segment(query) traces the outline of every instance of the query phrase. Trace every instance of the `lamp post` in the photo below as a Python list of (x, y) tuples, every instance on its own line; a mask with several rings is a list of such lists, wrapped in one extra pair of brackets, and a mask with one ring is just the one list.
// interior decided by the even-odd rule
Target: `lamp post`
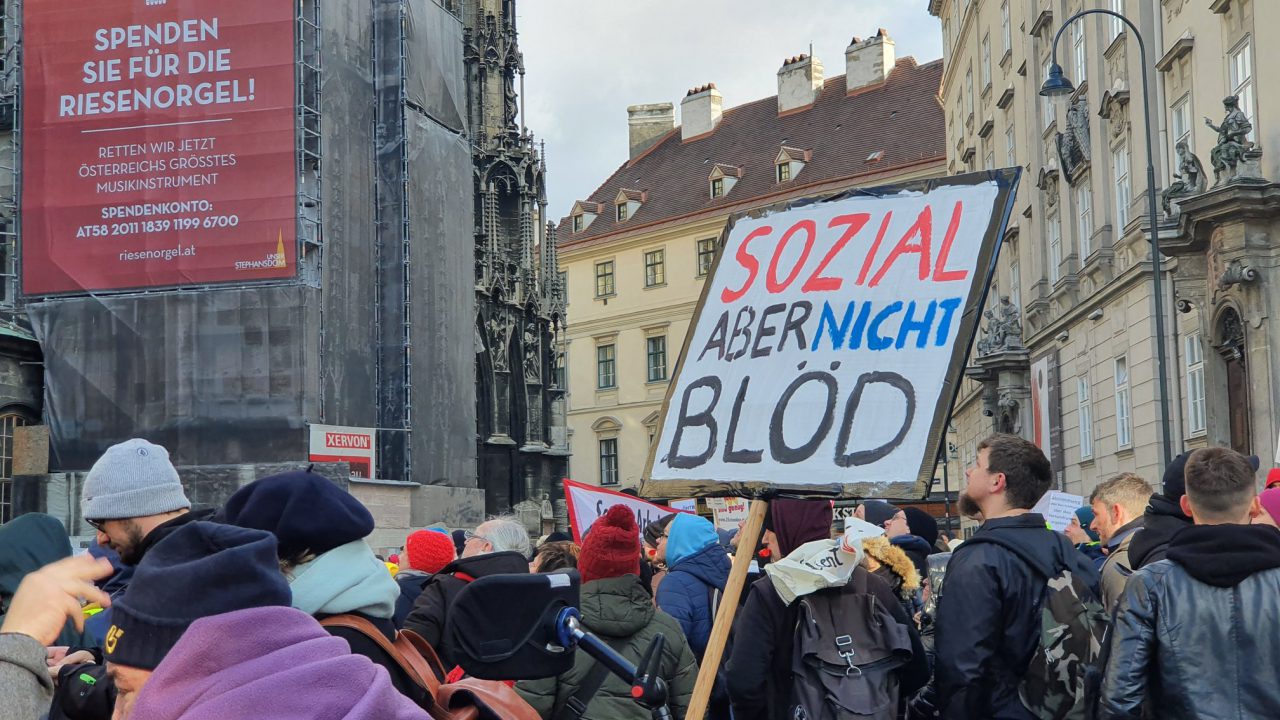
[(1162, 470), (1169, 465), (1172, 451), (1172, 432), (1168, 402), (1169, 395), (1167, 385), (1163, 290), (1157, 220), (1157, 209), (1149, 84), (1147, 74), (1147, 56), (1144, 41), (1137, 27), (1126, 17), (1113, 11), (1102, 9), (1092, 9), (1079, 12), (1067, 19), (1054, 36), (1050, 68), (1038, 94), (1047, 97), (1069, 96), (1075, 89), (1071, 81), (1064, 76), (1062, 66), (1056, 61), (1059, 39), (1070, 24), (1090, 14), (1104, 14), (1120, 20), (1132, 31), (1138, 44), (1142, 71), (1142, 87), (1147, 163), (1147, 194), (1155, 311), (1155, 330), (1157, 345), (1157, 364), (1158, 402), (1160, 410), (1160, 434), (1162, 446), (1161, 456)]

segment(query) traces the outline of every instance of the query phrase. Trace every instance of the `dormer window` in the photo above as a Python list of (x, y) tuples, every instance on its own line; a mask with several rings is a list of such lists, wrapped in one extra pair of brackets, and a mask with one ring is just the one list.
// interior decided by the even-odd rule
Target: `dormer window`
[(742, 171), (740, 167), (719, 163), (715, 163), (709, 177), (710, 189), (710, 195), (712, 199), (722, 198), (728, 194), (742, 175)]
[(602, 212), (602, 203), (587, 201), (576, 201), (571, 212), (573, 233), (580, 233), (587, 229), (595, 218)]
[(783, 146), (775, 159), (775, 174), (776, 182), (780, 184), (790, 181), (796, 177), (810, 159), (811, 151), (792, 147)]
[(615, 198), (615, 220), (620, 223), (634, 217), (636, 212), (647, 199), (647, 192), (633, 189), (621, 189)]

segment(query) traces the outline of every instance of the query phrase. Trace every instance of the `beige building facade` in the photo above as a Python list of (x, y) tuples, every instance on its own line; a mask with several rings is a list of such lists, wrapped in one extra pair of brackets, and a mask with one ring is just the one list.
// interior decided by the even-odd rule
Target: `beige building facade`
[[(843, 76), (825, 77), (821, 61), (802, 55), (786, 59), (778, 72), (778, 96), (730, 108), (714, 85), (693, 88), (681, 102), (679, 127), (670, 102), (629, 107), (630, 158), (589, 197), (576, 203), (557, 229), (560, 265), (567, 281), (570, 320), (566, 345), (572, 480), (618, 488), (638, 487), (661, 419), (662, 406), (726, 221), (735, 213), (797, 197), (831, 194), (854, 187), (889, 184), (945, 175), (944, 121), (938, 94), (942, 65), (895, 57), (893, 41), (882, 31), (866, 40), (854, 38), (846, 53)], [(890, 113), (905, 119), (890, 125)]]
[[(991, 300), (1006, 295), (1021, 312), (1014, 327), (996, 321), (997, 346), (975, 351), (948, 432), (949, 475), (958, 480), (975, 455), (976, 442), (995, 430), (1012, 431), (1041, 443), (1053, 459), (1060, 489), (1087, 496), (1096, 484), (1121, 471), (1135, 471), (1158, 485), (1163, 469), (1152, 266), (1150, 255), (1142, 72), (1149, 81), (1156, 190), (1161, 193), (1190, 168), (1174, 150), (1179, 142), (1198, 157), (1203, 172), (1158, 217), (1163, 259), (1167, 403), (1172, 429), (1169, 455), (1205, 445), (1229, 445), (1270, 463), (1276, 449), (1277, 367), (1274, 284), (1280, 263), (1266, 238), (1277, 221), (1277, 188), (1266, 179), (1280, 177), (1280, 158), (1269, 150), (1280, 146), (1280, 82), (1258, 74), (1280, 50), (1266, 47), (1257, 33), (1280, 22), (1280, 3), (1238, 0), (932, 0), (928, 11), (941, 21), (944, 39), (943, 103), (947, 110), (948, 170), (953, 173), (1012, 166), (1023, 168), (1016, 211), (1005, 236)], [(1093, 14), (1070, 24), (1058, 43), (1057, 61), (1077, 90), (1058, 103), (1037, 95), (1049, 69), (1053, 36), (1075, 12), (1097, 8), (1119, 11), (1134, 23), (1148, 46), (1147, 65), (1142, 64), (1133, 30), (1105, 15)], [(1220, 136), (1204, 122), (1222, 124), (1228, 95), (1235, 95), (1252, 128), (1238, 163), (1216, 179), (1212, 159)]]

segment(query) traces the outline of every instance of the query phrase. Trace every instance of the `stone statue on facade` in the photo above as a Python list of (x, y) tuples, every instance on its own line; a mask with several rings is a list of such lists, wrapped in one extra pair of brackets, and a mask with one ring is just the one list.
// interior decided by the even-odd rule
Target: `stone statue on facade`
[(1225, 179), (1229, 179), (1237, 174), (1237, 167), (1245, 158), (1245, 153), (1254, 145), (1247, 138), (1253, 127), (1245, 114), (1239, 107), (1239, 100), (1237, 96), (1229, 96), (1223, 100), (1226, 116), (1220, 125), (1214, 125), (1209, 117), (1205, 118), (1206, 125), (1218, 134), (1218, 143), (1211, 152), (1211, 161), (1215, 174), (1215, 187), (1221, 185)]
[(1089, 145), (1088, 110), (1087, 101), (1082, 99), (1068, 108), (1065, 133), (1059, 133), (1057, 137), (1057, 148), (1062, 169), (1069, 179), (1084, 164), (1089, 161)]
[(503, 313), (496, 313), (489, 318), (487, 329), (489, 334), (490, 352), (495, 372), (509, 372), (508, 347), (513, 325), (512, 320)]
[(1177, 171), (1174, 175), (1174, 182), (1162, 192), (1162, 204), (1164, 212), (1167, 216), (1173, 215), (1171, 200), (1194, 195), (1204, 192), (1206, 184), (1206, 178), (1204, 169), (1198, 157), (1190, 151), (1186, 141), (1179, 141), (1175, 147), (1178, 160)]
[(524, 370), (526, 382), (539, 382), (541, 378), (541, 362), (542, 356), (536, 323), (529, 323), (525, 329), (523, 338), (524, 350)]
[(1022, 332), (1019, 309), (1010, 300), (1008, 296), (1001, 296), (997, 307), (983, 312), (987, 322), (985, 329), (986, 336), (977, 343), (979, 357), (1022, 347)]
[(1020, 404), (1009, 390), (1000, 390), (999, 399), (997, 404), (996, 427), (997, 432), (1009, 434), (1019, 434), (1021, 430)]

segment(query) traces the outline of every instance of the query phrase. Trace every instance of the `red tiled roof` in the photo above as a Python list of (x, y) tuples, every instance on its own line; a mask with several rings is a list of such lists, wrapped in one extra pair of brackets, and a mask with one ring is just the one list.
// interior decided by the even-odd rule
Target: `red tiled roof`
[[(946, 160), (945, 116), (939, 98), (943, 67), (941, 59), (918, 66), (910, 56), (899, 59), (886, 82), (846, 94), (844, 75), (828, 79), (812, 108), (779, 117), (776, 97), (769, 97), (726, 110), (716, 130), (700, 138), (683, 143), (678, 127), (643, 154), (624, 164), (589, 197), (592, 202), (612, 203), (622, 189), (647, 191), (647, 202), (621, 225), (610, 213), (598, 218), (580, 233), (560, 232), (559, 245), (568, 246), (679, 217), (709, 212), (786, 189), (775, 182), (774, 164), (781, 148), (806, 148), (810, 159), (790, 185), (809, 185), (919, 164), (923, 160)], [(707, 179), (716, 163), (741, 170), (734, 191), (716, 199), (708, 196)], [(878, 162), (866, 161), (876, 150), (884, 153)]]
[(710, 175), (712, 173), (717, 169), (719, 169), (722, 175), (726, 177), (741, 178), (743, 174), (743, 170), (740, 166), (723, 163), (713, 163)]
[(614, 196), (615, 200), (619, 197), (623, 197), (628, 200), (642, 203), (646, 201), (646, 191), (624, 188), (619, 190), (618, 194)]

